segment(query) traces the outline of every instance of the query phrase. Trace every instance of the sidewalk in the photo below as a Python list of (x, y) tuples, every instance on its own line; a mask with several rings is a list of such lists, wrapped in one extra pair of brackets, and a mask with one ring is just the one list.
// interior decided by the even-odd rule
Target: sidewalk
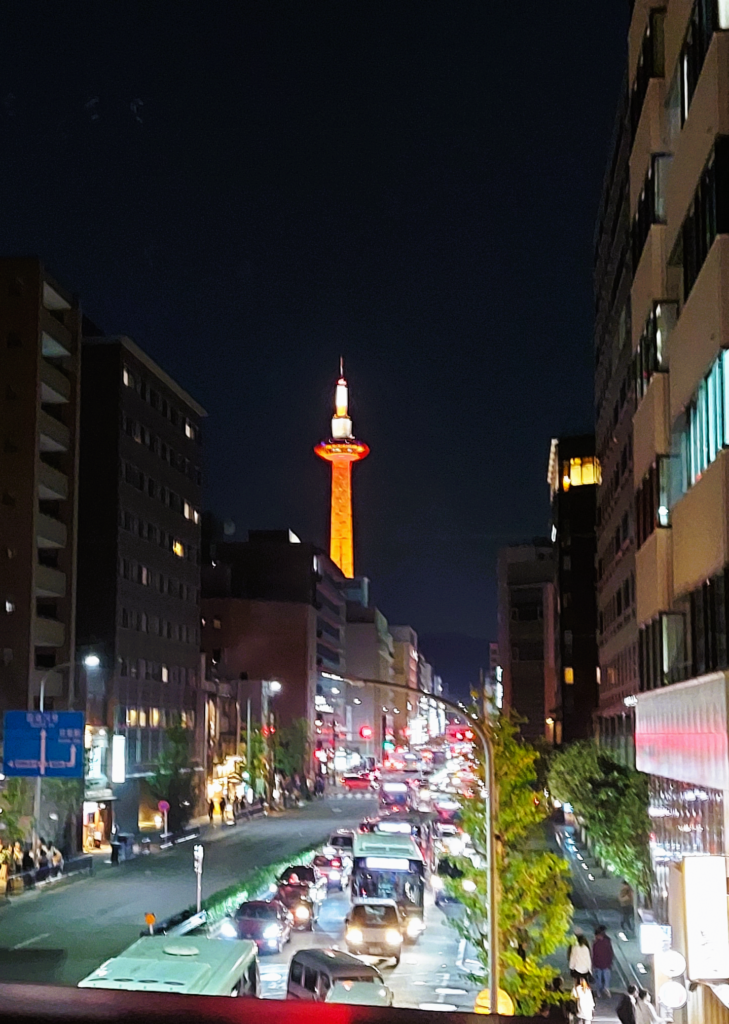
[[(606, 926), (614, 951), (612, 985), (613, 997), (609, 1000), (603, 998), (597, 999), (596, 1020), (616, 1020), (614, 1013), (619, 993), (625, 990), (629, 983), (646, 988), (650, 978), (642, 962), (637, 933), (621, 931), (618, 892), (623, 880), (603, 871), (600, 865), (581, 842), (577, 831), (569, 825), (553, 825), (552, 829), (555, 845), (571, 866), (573, 879), (572, 900), (574, 907), (573, 927), (580, 927), (592, 945), (594, 930), (599, 923)], [(564, 958), (555, 964), (567, 980), (566, 951)]]

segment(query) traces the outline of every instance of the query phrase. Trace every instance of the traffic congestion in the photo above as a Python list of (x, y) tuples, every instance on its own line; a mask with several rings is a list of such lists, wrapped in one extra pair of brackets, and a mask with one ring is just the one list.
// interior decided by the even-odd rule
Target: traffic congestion
[(456, 889), (443, 881), (460, 877), (451, 857), (474, 854), (459, 824), (459, 804), (455, 798), (471, 776), (467, 755), (422, 757), (403, 751), (382, 765), (342, 779), (345, 797), (360, 792), (377, 800), (377, 810), (364, 815), (356, 828), (335, 828), (313, 854), (287, 864), (265, 891), (241, 902), (219, 921), (207, 922), (204, 911), (175, 926), (168, 934), (143, 936), (122, 954), (107, 961), (80, 982), (81, 987), (208, 993), (371, 1005), (473, 1009), (477, 991), (466, 975), (474, 967), (465, 944), (448, 920), (461, 912)]

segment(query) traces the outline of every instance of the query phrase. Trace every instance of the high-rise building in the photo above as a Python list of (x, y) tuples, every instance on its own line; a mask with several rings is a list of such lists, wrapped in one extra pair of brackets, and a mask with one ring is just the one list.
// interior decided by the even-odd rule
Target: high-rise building
[(75, 625), (78, 458), (81, 339), (81, 314), (77, 298), (54, 279), (37, 259), (0, 259), (0, 347), (1, 355), (0, 428), (0, 633), (0, 711), (38, 707), (40, 684), (44, 678), (45, 709), (60, 710), (76, 706), (78, 680), (75, 668)]
[(555, 692), (555, 642), (548, 629), (552, 619), (549, 609), (554, 599), (554, 556), (552, 546), (548, 539), (536, 539), (532, 543), (516, 545), (500, 549), (498, 559), (498, 646), (501, 662), (504, 709), (516, 712), (524, 720), (520, 726), (523, 737), (530, 740), (551, 735), (546, 694)]
[(598, 673), (595, 562), (596, 543), (595, 524), (597, 488), (600, 482), (600, 466), (595, 456), (594, 435), (552, 439), (548, 469), (548, 481), (550, 489), (555, 571), (554, 623), (552, 629), (555, 638), (556, 688), (553, 705), (547, 704), (547, 719), (553, 718), (555, 742), (568, 742), (593, 736), (595, 729), (593, 718), (598, 708)]
[(633, 716), (625, 701), (638, 692), (638, 636), (635, 612), (635, 539), (632, 418), (635, 407), (633, 380), (633, 318), (631, 299), (634, 265), (631, 225), (631, 151), (635, 102), (625, 80), (621, 90), (597, 222), (594, 243), (595, 337), (595, 421), (596, 453), (603, 473), (597, 501), (597, 586), (600, 683), (598, 727), (602, 743), (611, 747), (624, 761), (633, 761)]
[(335, 400), (335, 413), (331, 423), (331, 437), (317, 445), (314, 450), (319, 457), (331, 464), (331, 509), (330, 532), (330, 558), (340, 569), (345, 577), (354, 578), (353, 524), (352, 511), (351, 478), (352, 464), (367, 457), (370, 449), (365, 443), (354, 438), (351, 418), (348, 411), (348, 386), (343, 374), (343, 366), (340, 360), (340, 376), (337, 382)]
[[(626, 544), (620, 513), (604, 511), (602, 520), (603, 598), (616, 598), (611, 606), (603, 599), (603, 652), (611, 642), (607, 630), (623, 635), (626, 615), (635, 615), (626, 680), (605, 679), (613, 658), (603, 660), (602, 690), (610, 682), (611, 707), (604, 693), (605, 713), (635, 712), (635, 766), (650, 776), (651, 851), (654, 881), (650, 913), (657, 924), (672, 926), (672, 945), (686, 957), (687, 1005), (682, 1017), (688, 1024), (729, 1019), (718, 978), (729, 977), (729, 927), (726, 898), (727, 816), (729, 781), (729, 333), (725, 263), (729, 260), (729, 4), (724, 0), (670, 0), (659, 7), (642, 0), (633, 5), (628, 41), (628, 70), (617, 162), (611, 164), (612, 191), (622, 196), (619, 234), (627, 238), (626, 212), (630, 231), (625, 277), (612, 308), (623, 317), (631, 358), (625, 407), (614, 428), (608, 411), (622, 395), (623, 342), (612, 345), (615, 332), (603, 332), (608, 346), (601, 365), (617, 367), (603, 378), (616, 383), (604, 401), (602, 445), (616, 454), (622, 450), (623, 415), (632, 414), (632, 467), (626, 467), (635, 496), (635, 521)], [(634, 549), (635, 577), (627, 612), (623, 564)], [(610, 509), (612, 467), (602, 457), (604, 499)], [(602, 247), (614, 233), (612, 216), (600, 215)], [(615, 730), (603, 720), (604, 741), (614, 740)]]
[[(137, 821), (152, 822), (157, 805), (143, 784), (163, 748), (165, 727), (181, 724), (190, 729), (191, 756), (199, 682), (201, 443), (201, 422), (205, 411), (129, 338), (85, 337), (82, 364), (77, 642), (80, 649), (94, 649), (103, 661), (96, 679), (89, 678), (86, 706), (88, 724), (101, 745), (105, 736), (124, 737), (126, 752), (126, 782), (114, 786), (116, 821), (122, 831), (136, 831)], [(95, 780), (102, 791), (111, 780), (109, 756), (99, 752)]]
[[(356, 601), (347, 600), (346, 644), (347, 676), (381, 681), (383, 686), (369, 685), (356, 688), (350, 687), (349, 700), (353, 708), (353, 738), (361, 754), (373, 756), (381, 760), (383, 744), (387, 738), (387, 713), (383, 712), (383, 708), (397, 706), (398, 692), (384, 685), (394, 680), (393, 667), (394, 652), (392, 635), (386, 618), (376, 607)], [(363, 727), (367, 731), (372, 730), (371, 742), (359, 743), (363, 738), (360, 731)]]

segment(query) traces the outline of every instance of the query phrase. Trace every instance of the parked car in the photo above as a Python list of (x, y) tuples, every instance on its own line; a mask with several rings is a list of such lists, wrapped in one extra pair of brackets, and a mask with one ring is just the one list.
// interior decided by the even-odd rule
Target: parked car
[(293, 915), (280, 900), (256, 900), (242, 903), (231, 917), (223, 922), (220, 929), (221, 937), (248, 939), (255, 941), (260, 952), (280, 953), (286, 943), (290, 941), (293, 924)]
[(351, 873), (352, 866), (350, 858), (344, 858), (339, 855), (328, 855), (323, 853), (315, 856), (313, 864), (326, 879), (328, 889), (338, 889), (343, 891), (348, 883)]
[(348, 951), (355, 955), (363, 955), (381, 956), (393, 959), (396, 965), (400, 962), (401, 950), (406, 934), (406, 922), (393, 899), (356, 899), (345, 921), (345, 939)]

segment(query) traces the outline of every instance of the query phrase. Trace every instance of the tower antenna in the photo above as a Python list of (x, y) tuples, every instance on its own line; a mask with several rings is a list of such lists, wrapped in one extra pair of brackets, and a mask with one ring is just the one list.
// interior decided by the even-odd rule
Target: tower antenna
[(340, 355), (340, 378), (344, 378), (344, 369), (343, 356)]

